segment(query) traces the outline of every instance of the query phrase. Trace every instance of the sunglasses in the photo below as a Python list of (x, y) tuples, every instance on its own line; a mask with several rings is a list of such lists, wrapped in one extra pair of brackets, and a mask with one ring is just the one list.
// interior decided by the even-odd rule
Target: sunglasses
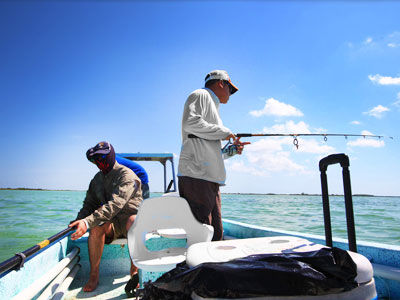
[(227, 81), (222, 81), (228, 86), (230, 94), (234, 93), (233, 92), (233, 88), (229, 82)]
[(93, 163), (95, 163), (95, 161), (104, 161), (106, 158), (107, 154), (109, 154), (111, 149), (110, 144), (106, 142), (97, 144), (96, 146), (92, 148), (87, 151), (86, 155), (89, 161), (90, 161)]
[(91, 162), (95, 164), (97, 162), (95, 161), (101, 162), (106, 160), (106, 157), (107, 155), (96, 154), (96, 155), (90, 157), (89, 160)]

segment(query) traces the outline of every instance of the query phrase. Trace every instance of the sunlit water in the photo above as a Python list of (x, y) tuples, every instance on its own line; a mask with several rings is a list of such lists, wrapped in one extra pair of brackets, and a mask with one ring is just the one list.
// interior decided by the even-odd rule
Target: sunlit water
[[(0, 190), (0, 262), (55, 234), (66, 227), (75, 218), (85, 196), (85, 191), (22, 191)], [(285, 195), (223, 194), (222, 199), (222, 214), (224, 218), (267, 227), (313, 234), (324, 235), (322, 205), (321, 196), (298, 195), (300, 196)], [(353, 197), (357, 240), (369, 241), (396, 245), (400, 245), (400, 197), (358, 197)], [(347, 238), (346, 223), (343, 197), (337, 196), (330, 196), (333, 237)], [(159, 196), (155, 192), (152, 196)]]

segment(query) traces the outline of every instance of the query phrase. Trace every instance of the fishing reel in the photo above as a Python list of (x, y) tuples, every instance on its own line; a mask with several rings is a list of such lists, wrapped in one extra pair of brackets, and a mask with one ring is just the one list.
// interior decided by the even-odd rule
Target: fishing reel
[(235, 145), (230, 138), (227, 143), (222, 149), (222, 153), (227, 155), (228, 156), (233, 156), (239, 153), (238, 149), (238, 145)]

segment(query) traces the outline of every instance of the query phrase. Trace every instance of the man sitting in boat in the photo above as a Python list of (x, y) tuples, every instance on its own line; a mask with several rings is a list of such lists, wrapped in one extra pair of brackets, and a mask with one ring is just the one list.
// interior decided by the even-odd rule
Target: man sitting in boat
[[(70, 236), (74, 240), (80, 238), (90, 228), (88, 243), (90, 266), (90, 277), (83, 289), (86, 293), (92, 291), (97, 287), (99, 279), (99, 267), (104, 245), (110, 243), (115, 239), (122, 237), (126, 237), (128, 231), (135, 219), (139, 205), (142, 202), (141, 181), (132, 170), (120, 164), (116, 161), (115, 152), (113, 146), (107, 142), (100, 142), (94, 147), (89, 149), (86, 154), (88, 160), (97, 165), (100, 170), (91, 181), (82, 207), (77, 216), (76, 220), (69, 225), (71, 227), (76, 226), (76, 231)], [(137, 269), (131, 264), (131, 275), (137, 273)]]

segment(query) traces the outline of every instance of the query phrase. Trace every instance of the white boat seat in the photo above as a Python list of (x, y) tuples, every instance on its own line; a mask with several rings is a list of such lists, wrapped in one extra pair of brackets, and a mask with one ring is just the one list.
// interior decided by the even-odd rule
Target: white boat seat
[(233, 259), (242, 258), (250, 255), (270, 253), (270, 254), (279, 253), (287, 251), (294, 252), (302, 252), (318, 250), (325, 246), (316, 244), (302, 238), (290, 236), (279, 236), (275, 237), (264, 237), (240, 239), (233, 239), (221, 241), (208, 242), (199, 243), (188, 248), (186, 263), (192, 267), (196, 266), (202, 263), (211, 262), (226, 262)]
[[(151, 238), (151, 236), (155, 234), (155, 235), (167, 238), (174, 239), (185, 239), (186, 237), (186, 233), (183, 229), (177, 228), (175, 229), (171, 229), (157, 230), (154, 234), (150, 234), (146, 235), (146, 240), (150, 238)], [(120, 238), (113, 240), (110, 244), (120, 245), (124, 245), (128, 244), (128, 242), (127, 238)]]
[(120, 239), (113, 240), (110, 244), (124, 245), (127, 244), (127, 239), (125, 238), (118, 238)]
[[(171, 270), (179, 263), (185, 261), (187, 247), (196, 243), (210, 241), (213, 235), (213, 227), (199, 222), (194, 217), (186, 200), (180, 197), (174, 196), (164, 196), (162, 197), (149, 198), (142, 202), (138, 210), (135, 222), (128, 231), (128, 244), (130, 256), (134, 265), (140, 269), (150, 272), (165, 272)], [(146, 238), (146, 234), (155, 232), (160, 235), (175, 238), (183, 237), (187, 239), (186, 247), (170, 248), (155, 251), (151, 251), (145, 246)]]
[(160, 236), (167, 238), (176, 239), (185, 239), (186, 237), (186, 231), (180, 228), (173, 228), (171, 229), (161, 229), (156, 231), (156, 233)]

